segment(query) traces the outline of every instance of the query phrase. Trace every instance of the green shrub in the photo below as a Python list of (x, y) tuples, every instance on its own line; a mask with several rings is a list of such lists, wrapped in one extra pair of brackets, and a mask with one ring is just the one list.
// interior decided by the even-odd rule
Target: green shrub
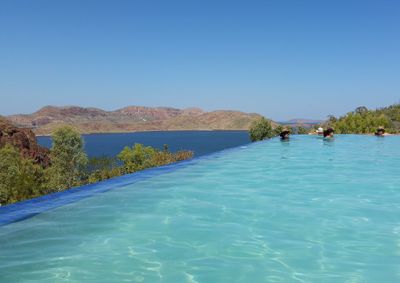
[(164, 165), (192, 158), (194, 153), (190, 151), (181, 151), (174, 153), (169, 152), (166, 146), (162, 151), (149, 146), (146, 147), (141, 144), (136, 144), (132, 147), (126, 147), (118, 154), (118, 158), (122, 161), (123, 165), (123, 171), (126, 173), (132, 173), (141, 170), (145, 169)]
[(260, 118), (260, 119), (253, 121), (250, 127), (249, 132), (250, 138), (252, 142), (259, 141), (263, 140), (267, 138), (270, 138), (276, 135), (276, 133), (274, 130), (270, 121), (263, 117)]
[(0, 149), (0, 204), (3, 205), (20, 201), (39, 196), (46, 193), (44, 174), (43, 168), (39, 165), (35, 165), (32, 160), (22, 158), (17, 149), (10, 145), (7, 145)]
[(107, 157), (106, 155), (101, 157), (96, 157), (90, 158), (87, 167), (86, 176), (87, 174), (87, 183), (95, 183), (103, 180), (108, 179), (122, 175), (123, 173), (119, 164), (117, 158)]

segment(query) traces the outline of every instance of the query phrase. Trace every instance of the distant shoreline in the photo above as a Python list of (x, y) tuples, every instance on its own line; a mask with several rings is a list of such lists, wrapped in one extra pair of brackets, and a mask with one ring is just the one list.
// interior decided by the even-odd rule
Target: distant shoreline
[[(123, 132), (117, 131), (115, 132), (111, 131), (105, 132), (95, 132), (81, 133), (81, 135), (86, 135), (107, 134), (127, 134), (137, 133), (158, 132), (247, 132), (247, 130), (240, 129), (234, 130), (235, 129), (223, 130), (219, 129), (215, 130), (203, 129), (205, 130), (198, 129), (190, 130), (186, 129), (184, 130), (150, 130), (130, 131), (121, 131)], [(51, 134), (36, 134), (35, 132), (36, 137), (51, 137)]]
[(226, 110), (204, 111), (198, 108), (187, 108), (183, 109), (164, 107), (155, 107), (129, 106), (112, 111), (108, 111), (96, 108), (75, 106), (58, 107), (54, 106), (46, 106), (31, 114), (22, 114), (12, 115), (5, 117), (13, 124), (19, 127), (32, 129), (37, 136), (46, 136), (50, 134), (59, 127), (68, 125), (74, 127), (79, 133), (86, 134), (114, 133), (158, 131), (205, 130), (247, 130), (253, 121), (259, 119), (261, 115), (254, 113), (249, 113), (233, 110)]

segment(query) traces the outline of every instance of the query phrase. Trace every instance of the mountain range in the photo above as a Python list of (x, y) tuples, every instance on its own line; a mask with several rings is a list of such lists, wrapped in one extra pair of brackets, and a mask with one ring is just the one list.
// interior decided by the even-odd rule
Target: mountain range
[(280, 124), (293, 127), (301, 127), (308, 128), (321, 123), (323, 122), (323, 120), (307, 119), (301, 118), (299, 119), (292, 119), (287, 121), (283, 121), (279, 122)]
[(69, 125), (73, 126), (81, 133), (99, 133), (122, 132), (147, 131), (191, 130), (247, 130), (251, 122), (260, 117), (260, 114), (228, 110), (220, 110), (208, 112), (198, 108), (193, 108), (181, 109), (166, 107), (154, 107), (130, 106), (120, 109), (112, 111), (107, 111), (96, 108), (87, 108), (76, 106), (57, 107), (55, 106), (46, 106), (36, 112), (29, 114), (20, 114), (5, 117), (18, 127), (29, 128), (39, 135), (47, 135), (51, 134), (53, 130), (61, 125)]

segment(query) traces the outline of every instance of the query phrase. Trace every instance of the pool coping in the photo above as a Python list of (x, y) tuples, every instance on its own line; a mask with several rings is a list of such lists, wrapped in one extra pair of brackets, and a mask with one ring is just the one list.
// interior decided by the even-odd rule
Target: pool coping
[(4, 206), (0, 206), (0, 227), (13, 223), (21, 221), (50, 210), (67, 205), (92, 196), (149, 179), (153, 177), (172, 172), (196, 164), (202, 160), (207, 160), (217, 158), (224, 155), (242, 150), (258, 144), (267, 142), (269, 140), (264, 140), (258, 142), (250, 143), (231, 148), (226, 149), (187, 160), (153, 168), (143, 170), (98, 182), (68, 189), (63, 191), (49, 194), (39, 197), (27, 200)]

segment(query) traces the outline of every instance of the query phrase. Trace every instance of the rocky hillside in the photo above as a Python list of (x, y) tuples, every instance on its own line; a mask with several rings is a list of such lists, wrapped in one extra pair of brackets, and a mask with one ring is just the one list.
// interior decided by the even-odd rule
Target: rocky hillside
[(32, 159), (37, 164), (39, 164), (45, 167), (49, 166), (50, 162), (49, 154), (49, 150), (38, 145), (37, 143), (35, 134), (30, 129), (26, 128), (19, 128), (14, 126), (11, 122), (4, 118), (0, 116), (0, 148), (7, 144), (10, 144), (16, 147), (20, 152), (23, 157)]
[(261, 116), (260, 115), (251, 113), (252, 114), (235, 111), (228, 111), (222, 110), (218, 111), (206, 112), (197, 108), (180, 109), (164, 107), (153, 108), (149, 107), (131, 106), (113, 111), (106, 111), (95, 108), (84, 108), (75, 106), (61, 107), (47, 106), (32, 114), (26, 115), (14, 115), (6, 117), (16, 125), (21, 127), (30, 128), (37, 134), (44, 135), (50, 134), (57, 127), (61, 125), (72, 125), (82, 133), (128, 132), (141, 131), (161, 130), (165, 131), (170, 130), (247, 130), (251, 122)]

